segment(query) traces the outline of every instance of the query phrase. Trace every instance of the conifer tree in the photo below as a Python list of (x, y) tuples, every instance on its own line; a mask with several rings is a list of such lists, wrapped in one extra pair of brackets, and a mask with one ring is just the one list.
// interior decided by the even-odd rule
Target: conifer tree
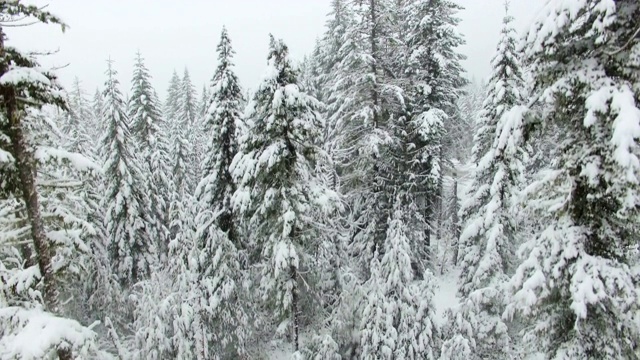
[(238, 248), (242, 248), (234, 223), (231, 199), (236, 187), (229, 168), (234, 157), (238, 151), (236, 137), (236, 127), (242, 116), (240, 109), (242, 94), (238, 79), (233, 70), (232, 60), (234, 53), (227, 30), (223, 28), (220, 41), (217, 47), (219, 63), (211, 82), (210, 93), (204, 125), (209, 138), (205, 159), (202, 165), (203, 171), (201, 179), (196, 191), (196, 198), (216, 217), (206, 222), (213, 224), (226, 233), (230, 241)]
[(69, 95), (68, 102), (69, 106), (64, 123), (61, 130), (69, 137), (68, 142), (65, 147), (70, 151), (93, 155), (95, 152), (94, 143), (92, 140), (91, 132), (95, 132), (95, 127), (98, 123), (93, 115), (89, 102), (87, 100), (84, 92), (80, 85), (79, 79), (75, 78), (72, 91)]
[[(456, 49), (465, 42), (455, 29), (460, 20), (456, 16), (461, 7), (449, 0), (413, 0), (402, 3), (399, 13), (407, 18), (405, 22), (400, 18), (401, 31), (406, 31), (405, 51), (399, 51), (396, 57), (400, 57), (397, 61), (401, 74), (400, 85), (405, 91), (406, 117), (405, 124), (400, 125), (401, 131), (406, 132), (408, 139), (404, 141), (412, 143), (416, 150), (408, 154), (407, 163), (412, 164), (410, 171), (414, 174), (419, 183), (414, 186), (415, 194), (421, 201), (425, 220), (431, 225), (426, 230), (426, 249), (420, 249), (422, 262), (427, 260), (429, 243), (433, 227), (440, 227), (439, 221), (442, 210), (442, 179), (444, 175), (446, 146), (448, 130), (457, 119), (458, 110), (456, 104), (461, 88), (465, 83), (460, 62), (465, 58)], [(448, 59), (444, 63), (439, 59)]]
[(250, 246), (255, 249), (261, 269), (260, 290), (266, 305), (275, 310), (276, 324), (281, 331), (289, 330), (294, 348), (298, 350), (302, 314), (306, 309), (302, 308), (303, 283), (309, 284), (314, 270), (310, 249), (316, 248), (318, 232), (314, 225), (315, 209), (325, 209), (331, 196), (317, 179), (314, 163), (320, 150), (315, 141), (320, 135), (321, 123), (317, 109), (320, 105), (317, 100), (300, 91), (297, 81), (297, 75), (288, 57), (288, 49), (281, 40), (271, 38), (268, 60), (268, 76), (260, 84), (246, 112), (249, 129), (231, 166), (234, 177), (239, 183), (233, 198), (234, 209), (245, 217), (250, 236)]
[[(556, 127), (563, 134), (550, 169), (525, 190), (527, 209), (543, 226), (522, 248), (524, 259), (511, 280), (515, 293), (505, 315), (510, 316), (516, 311), (532, 321), (524, 336), (529, 351), (540, 351), (546, 358), (563, 359), (591, 358), (606, 359), (637, 359), (639, 334), (636, 316), (639, 304), (637, 271), (631, 268), (634, 255), (627, 249), (637, 243), (639, 212), (638, 204), (640, 163), (638, 145), (640, 134), (640, 74), (637, 70), (640, 47), (640, 4), (636, 1), (616, 1), (590, 0), (581, 2), (563, 1), (549, 2), (529, 31), (524, 49), (526, 63), (532, 70), (534, 85), (532, 98), (541, 101), (540, 123)], [(523, 136), (528, 137), (535, 122), (527, 122)]]
[[(64, 360), (94, 355), (88, 352), (95, 349), (95, 334), (75, 321), (64, 318), (64, 305), (60, 301), (63, 274), (81, 264), (76, 263), (79, 253), (88, 249), (81, 239), (84, 223), (73, 211), (74, 193), (68, 197), (60, 189), (61, 183), (74, 181), (72, 174), (76, 176), (84, 157), (61, 150), (59, 137), (56, 144), (48, 142), (54, 124), (41, 109), (50, 106), (66, 109), (67, 105), (54, 74), (41, 68), (34, 57), (6, 44), (7, 38), (3, 24), (0, 28), (0, 250), (0, 334), (0, 345), (6, 358), (55, 357)], [(0, 4), (0, 18), (19, 26), (23, 20), (60, 25), (64, 31), (65, 25), (59, 18), (40, 8), (14, 1)], [(43, 330), (37, 338), (33, 338), (33, 327)], [(45, 191), (48, 184), (51, 190)]]
[(128, 286), (148, 276), (152, 266), (157, 262), (157, 252), (151, 234), (152, 221), (146, 211), (145, 206), (148, 202), (143, 185), (140, 167), (132, 153), (134, 145), (130, 136), (129, 123), (124, 107), (122, 96), (118, 88), (119, 84), (116, 78), (116, 73), (110, 60), (106, 74), (107, 78), (103, 92), (104, 102), (102, 117), (108, 127), (102, 139), (101, 155), (103, 159), (106, 182), (106, 193), (102, 203), (106, 211), (105, 225), (109, 240), (109, 253), (114, 273), (123, 285)]
[[(459, 310), (461, 319), (457, 322), (469, 321), (472, 331), (469, 335), (465, 326), (453, 330), (453, 342), (473, 334), (471, 339), (466, 339), (472, 346), (472, 359), (512, 359), (514, 355), (507, 325), (501, 318), (505, 302), (505, 285), (513, 271), (516, 242), (516, 219), (514, 215), (515, 201), (521, 181), (523, 149), (517, 145), (518, 129), (513, 129), (509, 110), (523, 103), (523, 80), (515, 44), (515, 32), (511, 24), (513, 18), (507, 14), (504, 19), (500, 42), (492, 62), (493, 69), (483, 110), (478, 120), (478, 127), (474, 142), (474, 157), (477, 164), (467, 198), (461, 211), (465, 226), (460, 238), (460, 251), (462, 278), (459, 294), (462, 300)], [(445, 353), (447, 347), (458, 348), (457, 344), (444, 343)]]
[(209, 88), (205, 85), (204, 85), (202, 90), (201, 97), (198, 107), (198, 114), (199, 118), (204, 119), (206, 116), (208, 109), (210, 95)]
[(357, 21), (348, 22), (345, 31), (345, 44), (341, 47), (339, 56), (341, 60), (335, 74), (337, 85), (328, 99), (329, 103), (341, 104), (339, 118), (334, 121), (338, 127), (340, 135), (336, 160), (342, 174), (341, 185), (352, 210), (350, 222), (352, 228), (350, 237), (353, 242), (351, 248), (360, 261), (365, 277), (370, 259), (376, 249), (382, 255), (388, 217), (391, 210), (389, 184), (386, 180), (390, 178), (392, 164), (387, 153), (393, 138), (389, 125), (390, 116), (403, 102), (400, 89), (394, 85), (387, 69), (389, 55), (393, 48), (385, 45), (390, 44), (392, 33), (390, 23), (385, 15), (392, 5), (391, 0), (370, 0), (359, 2), (353, 2), (349, 9)]
[(158, 108), (156, 95), (151, 85), (151, 77), (143, 61), (142, 55), (138, 52), (135, 60), (132, 83), (132, 95), (129, 107), (129, 118), (131, 122), (131, 134), (134, 138), (136, 153), (143, 162), (142, 169), (144, 173), (143, 179), (145, 191), (149, 198), (150, 202), (142, 205), (147, 207), (146, 211), (152, 221), (152, 227), (149, 232), (156, 244), (157, 249), (162, 253), (166, 253), (168, 229), (168, 219), (166, 218), (169, 206), (167, 194), (169, 190), (168, 183), (168, 161), (167, 146), (162, 128), (162, 118)]
[(395, 201), (393, 216), (389, 219), (389, 224), (384, 253), (381, 261), (374, 257), (371, 265), (373, 273), (365, 285), (367, 293), (361, 327), (362, 338), (361, 342), (363, 359), (435, 359), (437, 355), (438, 330), (433, 321), (435, 315), (432, 301), (433, 295), (433, 278), (428, 269), (424, 274), (424, 279), (415, 279), (410, 258), (411, 249), (408, 234), (410, 230), (406, 223), (406, 217), (412, 215), (405, 211), (410, 209), (402, 198), (398, 197)]
[(98, 88), (96, 88), (91, 106), (92, 106), (93, 117), (97, 123), (97, 125), (91, 135), (97, 145), (103, 134), (102, 129), (106, 128), (106, 126), (102, 120), (101, 116), (102, 112), (103, 104), (104, 100), (102, 96), (102, 91)]
[(174, 70), (167, 91), (167, 97), (164, 106), (165, 118), (168, 122), (169, 128), (176, 119), (180, 106), (180, 95), (181, 81), (179, 76), (175, 69)]

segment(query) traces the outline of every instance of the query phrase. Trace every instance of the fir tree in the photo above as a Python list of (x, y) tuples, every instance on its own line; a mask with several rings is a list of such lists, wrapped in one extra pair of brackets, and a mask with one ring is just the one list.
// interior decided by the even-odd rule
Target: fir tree
[[(458, 109), (456, 103), (465, 81), (462, 76), (463, 71), (460, 62), (465, 58), (456, 49), (465, 42), (455, 29), (460, 20), (456, 16), (461, 7), (449, 0), (414, 0), (403, 3), (400, 14), (406, 15), (405, 27), (406, 35), (406, 55), (401, 51), (396, 55), (401, 57), (397, 62), (402, 73), (400, 85), (405, 91), (406, 114), (407, 118), (406, 125), (401, 125), (416, 150), (411, 152), (407, 160), (420, 183), (414, 188), (424, 210), (424, 217), (430, 225), (426, 230), (427, 249), (421, 250), (422, 261), (427, 260), (429, 243), (433, 227), (439, 230), (442, 213), (443, 180), (448, 139), (452, 136), (449, 131), (458, 118)], [(447, 59), (446, 63), (440, 60)]]
[(84, 92), (80, 85), (79, 79), (75, 78), (72, 91), (69, 95), (69, 108), (67, 112), (65, 121), (61, 130), (69, 137), (68, 142), (65, 147), (70, 151), (93, 155), (95, 151), (91, 132), (95, 132), (95, 128), (98, 123), (93, 115), (92, 110)]
[[(534, 81), (533, 98), (541, 101), (540, 123), (555, 126), (563, 134), (549, 170), (525, 190), (527, 211), (538, 219), (542, 227), (521, 249), (525, 259), (511, 279), (515, 293), (505, 315), (510, 316), (516, 311), (532, 321), (523, 338), (530, 345), (526, 350), (543, 352), (545, 358), (564, 359), (590, 358), (605, 359), (636, 359), (640, 357), (638, 350), (638, 325), (634, 315), (639, 312), (637, 272), (630, 267), (634, 256), (627, 249), (637, 243), (639, 212), (638, 205), (640, 164), (638, 146), (640, 134), (640, 75), (638, 71), (640, 4), (636, 1), (616, 1), (591, 0), (579, 2), (563, 1), (549, 2), (530, 30), (524, 47), (526, 64), (532, 69)], [(530, 135), (531, 125), (524, 129), (525, 138)]]
[(167, 120), (172, 121), (176, 118), (179, 109), (180, 93), (180, 87), (181, 81), (179, 75), (174, 68), (167, 92), (167, 97), (165, 103), (165, 114)]
[(274, 309), (278, 328), (283, 331), (289, 328), (294, 349), (298, 351), (302, 309), (303, 282), (309, 283), (313, 270), (311, 249), (316, 247), (317, 230), (313, 225), (316, 221), (312, 216), (312, 207), (322, 208), (326, 207), (328, 193), (317, 179), (314, 162), (320, 149), (315, 144), (321, 130), (321, 122), (316, 109), (321, 105), (315, 99), (300, 91), (297, 82), (297, 75), (288, 57), (288, 50), (282, 41), (271, 38), (268, 62), (268, 76), (261, 83), (247, 109), (246, 114), (249, 124), (249, 130), (231, 166), (234, 177), (240, 184), (233, 198), (234, 208), (246, 217), (252, 247), (256, 250), (262, 270), (260, 286), (264, 301)]
[(102, 96), (102, 91), (97, 87), (93, 99), (92, 103), (92, 107), (93, 117), (97, 124), (92, 134), (92, 138), (95, 143), (99, 143), (99, 139), (101, 139), (103, 132), (102, 130), (106, 127), (101, 117), (104, 100)]
[[(514, 129), (509, 110), (523, 103), (523, 80), (515, 45), (515, 32), (511, 25), (513, 18), (506, 14), (500, 42), (492, 62), (493, 72), (489, 82), (486, 100), (478, 121), (478, 127), (474, 142), (474, 157), (477, 165), (467, 198), (461, 211), (465, 226), (460, 238), (462, 278), (459, 294), (462, 299), (460, 309), (462, 321), (470, 321), (473, 339), (467, 339), (474, 345), (472, 359), (512, 359), (513, 355), (507, 325), (501, 318), (505, 301), (504, 286), (513, 271), (514, 250), (516, 246), (516, 219), (513, 212), (522, 174), (522, 160), (523, 149), (517, 145), (518, 130)], [(469, 335), (466, 326), (453, 331), (454, 341)], [(457, 346), (446, 342), (444, 348)]]
[[(67, 105), (53, 73), (42, 70), (33, 55), (22, 53), (19, 49), (6, 45), (5, 25), (0, 28), (0, 251), (0, 334), (0, 348), (4, 349), (3, 356), (8, 358), (51, 357), (55, 356), (63, 360), (69, 360), (75, 357), (92, 357), (90, 351), (95, 349), (95, 333), (74, 321), (63, 317), (64, 304), (60, 303), (61, 279), (63, 274), (83, 264), (77, 262), (79, 253), (88, 250), (81, 238), (86, 223), (74, 212), (77, 199), (73, 191), (61, 190), (61, 186), (76, 181), (76, 175), (84, 158), (77, 154), (71, 154), (59, 148), (60, 142), (48, 144), (55, 127), (42, 108), (50, 106), (66, 109)], [(0, 7), (0, 18), (16, 26), (23, 20), (60, 25), (64, 31), (65, 25), (59, 18), (44, 10), (15, 1), (2, 3)], [(31, 335), (33, 327), (42, 330), (36, 339)], [(15, 228), (7, 230), (7, 225)]]
[(162, 118), (158, 108), (156, 95), (151, 85), (151, 77), (140, 53), (138, 52), (135, 60), (132, 83), (132, 95), (129, 108), (129, 118), (131, 122), (131, 133), (135, 140), (136, 152), (139, 158), (143, 160), (144, 180), (144, 186), (149, 197), (150, 203), (141, 205), (148, 206), (147, 212), (152, 221), (152, 229), (148, 229), (152, 238), (156, 242), (156, 246), (162, 253), (166, 253), (168, 231), (167, 226), (168, 199), (165, 195), (169, 192), (168, 181), (168, 160), (167, 147), (161, 125)]
[(157, 254), (155, 245), (150, 235), (150, 227), (152, 223), (144, 207), (148, 202), (143, 186), (140, 168), (132, 154), (133, 146), (128, 125), (129, 121), (124, 110), (124, 103), (118, 87), (119, 83), (115, 77), (117, 73), (112, 67), (110, 60), (106, 73), (107, 77), (103, 94), (104, 102), (102, 118), (107, 125), (107, 130), (102, 139), (101, 153), (104, 163), (104, 172), (106, 180), (106, 192), (103, 202), (103, 207), (107, 209), (105, 221), (106, 230), (109, 237), (109, 252), (113, 269), (122, 284), (128, 286), (149, 275), (151, 268), (157, 261)]
[(227, 234), (230, 241), (238, 248), (243, 248), (236, 233), (236, 226), (233, 222), (233, 213), (231, 203), (232, 196), (236, 189), (234, 182), (229, 169), (232, 161), (237, 152), (236, 127), (241, 117), (240, 107), (242, 98), (242, 94), (237, 77), (233, 71), (233, 65), (232, 60), (234, 53), (227, 30), (223, 28), (220, 41), (217, 47), (219, 63), (211, 82), (210, 88), (211, 90), (204, 124), (209, 138), (206, 155), (202, 165), (203, 173), (199, 184), (196, 190), (196, 196), (211, 213), (215, 215), (215, 219), (208, 219), (207, 223), (213, 224)]
[(391, 42), (392, 28), (385, 14), (392, 7), (392, 2), (388, 0), (371, 0), (361, 2), (353, 2), (351, 9), (357, 21), (349, 22), (345, 30), (345, 42), (340, 51), (340, 65), (335, 69), (336, 87), (327, 101), (336, 104), (341, 103), (339, 117), (335, 121), (339, 134), (336, 162), (342, 175), (341, 182), (343, 190), (352, 209), (350, 223), (352, 228), (350, 237), (353, 242), (351, 248), (355, 256), (359, 257), (365, 277), (370, 259), (376, 249), (382, 255), (387, 223), (391, 208), (389, 181), (392, 164), (388, 155), (389, 145), (394, 141), (389, 125), (390, 116), (403, 102), (400, 89), (392, 83), (390, 74), (386, 70), (392, 46), (385, 46)]
[(390, 219), (383, 257), (381, 263), (374, 257), (371, 264), (372, 275), (364, 286), (368, 292), (362, 319), (362, 337), (363, 359), (435, 359), (437, 354), (438, 329), (433, 321), (435, 315), (432, 302), (433, 294), (433, 278), (428, 269), (424, 274), (424, 279), (414, 279), (410, 256), (411, 250), (408, 234), (410, 229), (407, 225), (406, 218), (410, 214), (405, 211), (412, 207), (407, 207), (406, 200), (399, 197), (396, 201), (394, 213)]

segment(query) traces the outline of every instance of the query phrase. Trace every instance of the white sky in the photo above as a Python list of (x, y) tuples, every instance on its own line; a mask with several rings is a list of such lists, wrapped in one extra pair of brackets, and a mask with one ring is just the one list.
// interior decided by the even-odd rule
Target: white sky
[[(219, 39), (219, 33), (223, 25), (227, 25), (236, 53), (236, 70), (243, 86), (252, 88), (259, 81), (265, 67), (269, 32), (285, 40), (293, 57), (298, 59), (312, 50), (316, 38), (322, 34), (326, 16), (330, 9), (330, 0), (84, 0), (25, 0), (25, 3), (40, 5), (49, 4), (48, 9), (63, 18), (70, 28), (64, 33), (52, 26), (37, 26), (7, 29), (9, 43), (26, 50), (60, 50), (57, 54), (48, 57), (43, 66), (70, 64), (57, 72), (64, 86), (70, 86), (75, 76), (80, 79), (86, 91), (92, 94), (97, 86), (103, 86), (107, 57), (112, 58), (118, 71), (123, 93), (129, 92), (133, 61), (136, 50), (140, 50), (153, 77), (154, 86), (163, 100), (167, 85), (174, 68), (181, 74), (186, 66), (199, 93), (215, 71), (216, 61), (215, 47)], [(460, 51), (469, 57), (464, 64), (470, 77), (483, 78), (488, 76), (490, 69), (489, 62), (494, 53), (504, 11), (503, 0), (457, 0), (466, 9), (459, 14), (462, 20), (460, 30), (468, 43)], [(533, 16), (543, 4), (544, 0), (511, 0), (511, 13), (516, 19), (515, 25), (518, 30), (526, 29)]]

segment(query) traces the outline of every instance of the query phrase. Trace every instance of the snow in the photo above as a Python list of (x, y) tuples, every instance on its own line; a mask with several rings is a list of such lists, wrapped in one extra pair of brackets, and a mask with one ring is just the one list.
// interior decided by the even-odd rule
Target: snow
[(14, 160), (13, 156), (8, 152), (2, 149), (0, 149), (0, 163), (6, 163), (13, 162)]
[(34, 68), (26, 67), (14, 67), (5, 73), (0, 77), (0, 84), (7, 85), (16, 85), (22, 83), (38, 83), (42, 84), (46, 86), (50, 86), (51, 82), (42, 72)]
[(60, 344), (68, 344), (75, 350), (76, 356), (81, 355), (78, 350), (85, 352), (91, 349), (91, 343), (95, 340), (96, 334), (89, 328), (84, 327), (76, 321), (57, 317), (51, 314), (38, 309), (27, 310), (19, 307), (0, 308), (0, 326), (11, 329), (10, 331), (4, 332), (0, 338), (0, 358), (5, 359), (37, 360), (49, 358), (49, 354)]
[(41, 147), (36, 150), (34, 157), (41, 162), (46, 162), (52, 160), (60, 161), (62, 160), (69, 161), (72, 166), (77, 170), (82, 171), (90, 171), (102, 172), (102, 167), (92, 160), (80, 154), (69, 152), (62, 149), (47, 147)]
[(635, 102), (635, 96), (632, 90), (626, 85), (612, 94), (611, 105), (612, 110), (618, 115), (614, 118), (613, 129), (613, 133), (611, 141), (615, 148), (614, 157), (618, 164), (626, 170), (627, 181), (634, 183), (638, 183), (637, 174), (640, 167), (640, 161), (637, 156), (637, 142), (640, 137), (640, 110)]

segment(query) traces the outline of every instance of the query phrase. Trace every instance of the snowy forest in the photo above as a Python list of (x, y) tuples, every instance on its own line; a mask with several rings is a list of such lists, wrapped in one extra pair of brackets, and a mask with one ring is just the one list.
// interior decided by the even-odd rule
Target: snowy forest
[[(250, 90), (241, 88), (234, 65), (233, 34), (223, 28), (210, 49), (218, 55), (209, 79), (192, 79), (188, 71), (174, 73), (163, 100), (158, 96), (143, 54), (137, 52), (130, 85), (118, 83), (118, 62), (106, 61), (102, 85), (93, 92), (76, 79), (72, 88), (63, 89), (54, 69), (41, 66), (43, 55), (12, 46), (13, 28), (43, 22), (53, 31), (66, 30), (65, 16), (18, 0), (0, 0), (0, 359), (266, 359), (329, 360), (640, 359), (640, 3), (636, 0), (548, 0), (527, 31), (516, 32), (507, 2), (489, 80), (473, 81), (462, 66), (464, 38), (458, 30), (460, 7), (455, 0), (334, 0), (314, 50), (302, 59), (293, 59), (286, 44), (275, 35), (265, 34), (264, 75)], [(194, 82), (209, 84), (198, 92)]]

